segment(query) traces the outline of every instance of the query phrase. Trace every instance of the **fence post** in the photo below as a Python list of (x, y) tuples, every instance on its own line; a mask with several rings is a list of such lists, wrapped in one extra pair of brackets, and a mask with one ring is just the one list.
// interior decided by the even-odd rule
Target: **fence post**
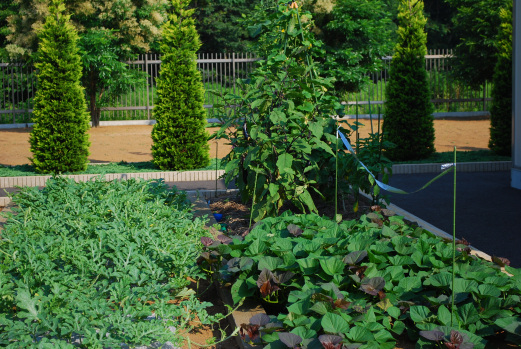
[(147, 76), (146, 87), (146, 104), (147, 120), (150, 120), (151, 117), (150, 112), (149, 89), (150, 82), (149, 84), (149, 82), (151, 78), (149, 72), (148, 66), (148, 62), (147, 57), (148, 59), (148, 53), (145, 53), (144, 56), (145, 72)]
[(11, 94), (12, 110), (13, 124), (17, 123), (16, 122), (15, 103), (15, 97), (14, 92), (15, 94), (14, 83), (14, 73), (12, 67), (10, 63), (11, 73), (11, 89), (12, 93)]
[(235, 54), (233, 51), (232, 56), (232, 66), (233, 84), (233, 92), (235, 95), (236, 91), (236, 70), (235, 63), (236, 65), (235, 58)]

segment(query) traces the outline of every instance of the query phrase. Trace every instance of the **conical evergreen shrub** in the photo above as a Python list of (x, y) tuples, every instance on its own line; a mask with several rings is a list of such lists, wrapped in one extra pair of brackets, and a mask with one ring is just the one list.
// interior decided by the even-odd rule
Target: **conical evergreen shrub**
[(162, 40), (160, 46), (162, 57), (162, 63), (157, 89), (158, 99), (154, 109), (154, 115), (156, 122), (152, 131), (153, 144), (152, 148), (153, 162), (160, 168), (166, 170), (187, 170), (207, 166), (209, 162), (209, 156), (208, 135), (205, 129), (206, 123), (206, 112), (204, 106), (204, 91), (200, 73), (197, 69), (196, 53), (201, 45), (192, 15), (195, 9), (187, 10), (190, 0), (172, 0), (173, 12), (163, 28)]
[(386, 86), (386, 107), (383, 128), (386, 139), (397, 146), (387, 151), (387, 156), (391, 159), (397, 161), (424, 159), (435, 151), (434, 142), (433, 106), (430, 100), (430, 92), (425, 65), (426, 43), (427, 39), (424, 29), (426, 22), (423, 12), (424, 3), (420, 0), (400, 0), (398, 18), (399, 23), (398, 32), (398, 40), (390, 67), (390, 79)]
[(512, 148), (512, 29), (512, 2), (509, 2), (509, 7), (501, 10), (500, 15), (502, 19), (502, 24), (498, 36), (498, 56), (493, 77), (492, 98), (492, 105), (490, 111), (490, 119), (491, 123), (490, 132), (489, 148), (497, 154), (500, 155), (510, 156)]
[(77, 45), (78, 37), (76, 30), (69, 22), (69, 16), (64, 15), (65, 7), (61, 0), (53, 0), (49, 15), (39, 35), (39, 46), (35, 66), (37, 70), (38, 87), (35, 95), (33, 116), (34, 126), (29, 139), (33, 156), (31, 160), (38, 172), (47, 173), (73, 172), (86, 170), (89, 152), (89, 116), (86, 105), (84, 91), (80, 84), (80, 80), (82, 73), (81, 59)]

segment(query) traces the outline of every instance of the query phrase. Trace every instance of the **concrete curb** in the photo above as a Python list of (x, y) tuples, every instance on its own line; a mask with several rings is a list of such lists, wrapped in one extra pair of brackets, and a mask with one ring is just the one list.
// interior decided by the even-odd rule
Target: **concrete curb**
[[(166, 182), (215, 181), (224, 174), (224, 170), (209, 170), (207, 171), (184, 171), (130, 173), (108, 174), (102, 175), (104, 179), (108, 181), (115, 180), (125, 180), (131, 178), (156, 179), (162, 179)], [(495, 161), (491, 162), (478, 162), (458, 163), (458, 172), (479, 172), (502, 171), (509, 171), (512, 167), (512, 161)], [(0, 177), (0, 192), (2, 188), (11, 188), (29, 186), (33, 187), (38, 186), (45, 186), (46, 181), (53, 176), (45, 176)], [(392, 167), (393, 174), (441, 173), (441, 164), (399, 164)], [(66, 177), (72, 178), (76, 181), (87, 181), (99, 176), (99, 174), (87, 174), (83, 175), (67, 175)], [(10, 201), (9, 197), (0, 196), (0, 206), (7, 206)], [(214, 192), (216, 191), (210, 190), (206, 192)]]

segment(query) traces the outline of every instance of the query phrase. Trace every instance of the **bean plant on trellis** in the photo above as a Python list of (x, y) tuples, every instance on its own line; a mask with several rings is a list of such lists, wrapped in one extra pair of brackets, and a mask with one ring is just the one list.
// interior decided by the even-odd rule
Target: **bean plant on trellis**
[[(262, 22), (256, 29), (270, 45), (268, 55), (265, 60), (260, 62), (258, 69), (250, 76), (250, 82), (238, 81), (239, 95), (229, 94), (222, 96), (223, 102), (220, 106), (220, 117), (223, 123), (216, 137), (230, 139), (233, 149), (226, 158), (226, 179), (228, 183), (235, 179), (244, 201), (253, 199), (255, 221), (267, 215), (276, 215), (284, 203), (289, 201), (302, 212), (316, 211), (314, 196), (324, 197), (333, 194), (334, 190), (335, 152), (334, 153), (336, 122), (329, 116), (343, 113), (341, 103), (329, 92), (333, 87), (333, 79), (318, 76), (309, 51), (314, 46), (320, 47), (321, 43), (313, 38), (309, 13), (301, 13), (294, 3), (288, 6), (280, 1), (277, 11), (269, 16), (269, 21)], [(301, 16), (307, 17), (306, 24), (301, 21)], [(341, 170), (346, 158), (342, 156)]]

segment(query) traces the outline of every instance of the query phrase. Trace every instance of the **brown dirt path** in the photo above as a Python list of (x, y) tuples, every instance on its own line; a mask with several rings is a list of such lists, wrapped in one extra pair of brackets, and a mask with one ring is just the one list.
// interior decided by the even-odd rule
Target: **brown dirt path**
[[(93, 163), (104, 162), (117, 162), (122, 161), (133, 162), (152, 161), (151, 147), (152, 143), (150, 134), (153, 126), (106, 126), (104, 127), (93, 128), (89, 131), (91, 144), (89, 160)], [(490, 120), (434, 120), (436, 136), (435, 147), (440, 152), (453, 150), (454, 146), (463, 151), (487, 149), (489, 134)], [(0, 130), (0, 165), (16, 165), (29, 164), (31, 155), (29, 141), (30, 129), (16, 129), (12, 130)], [(220, 158), (226, 155), (230, 149), (225, 140), (209, 141), (210, 147), (210, 157), (214, 158), (216, 154)], [(362, 120), (366, 125), (361, 130), (361, 137), (366, 137), (370, 129), (369, 120)], [(373, 127), (376, 131), (376, 121)], [(211, 133), (217, 129), (210, 129)]]

